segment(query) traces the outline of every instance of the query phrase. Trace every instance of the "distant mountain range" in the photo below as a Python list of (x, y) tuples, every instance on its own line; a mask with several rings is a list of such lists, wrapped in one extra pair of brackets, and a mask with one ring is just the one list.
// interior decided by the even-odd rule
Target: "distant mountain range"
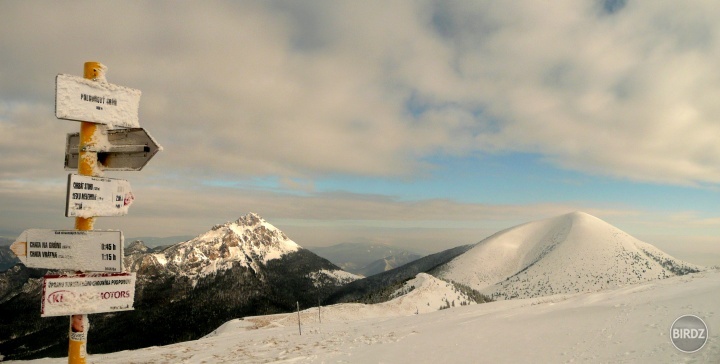
[(128, 241), (132, 242), (137, 241), (142, 241), (144, 245), (150, 248), (164, 247), (172, 245), (192, 239), (195, 236), (183, 235), (178, 236), (162, 237), (140, 237), (126, 238), (126, 242)]
[(383, 244), (361, 243), (342, 243), (331, 246), (323, 247), (308, 247), (309, 250), (339, 266), (343, 270), (366, 277), (396, 268), (423, 257), (420, 254), (404, 249)]

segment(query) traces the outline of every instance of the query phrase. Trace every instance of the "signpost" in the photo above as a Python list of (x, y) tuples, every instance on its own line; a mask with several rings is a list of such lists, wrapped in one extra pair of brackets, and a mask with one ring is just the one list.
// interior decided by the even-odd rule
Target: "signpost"
[(133, 310), (136, 277), (135, 273), (112, 273), (110, 274), (82, 274), (70, 276), (66, 275), (45, 275), (43, 282), (43, 296), (41, 312), (42, 317), (74, 315), (81, 311), (85, 314)]
[(68, 177), (66, 208), (65, 217), (83, 217), (85, 218), (99, 216), (122, 216), (127, 214), (128, 210), (134, 199), (129, 182), (125, 180), (101, 177), (84, 176), (71, 173)]
[(121, 231), (89, 231), (67, 230), (29, 229), (24, 231), (11, 246), (11, 250), (15, 253), (24, 265), (31, 268), (41, 268), (65, 270), (74, 270), (96, 272), (123, 272), (123, 236)]
[[(131, 128), (129, 129), (121, 129), (105, 130), (105, 132), (100, 134), (100, 141), (94, 146), (92, 151), (98, 153), (98, 162), (105, 171), (140, 171), (154, 155), (162, 149), (144, 128)], [(67, 137), (65, 160), (65, 169), (78, 169), (79, 157), (80, 133), (70, 133)]]
[[(56, 77), (56, 118), (80, 121), (80, 133), (68, 134), (65, 155), (65, 168), (77, 168), (78, 174), (69, 174), (65, 216), (75, 218), (75, 230), (28, 229), (11, 245), (11, 249), (27, 267), (92, 272), (119, 272), (66, 275), (45, 275), (43, 282), (41, 317), (70, 315), (68, 362), (72, 364), (85, 364), (87, 336), (90, 324), (86, 314), (133, 310), (136, 274), (123, 272), (123, 236), (121, 231), (93, 231), (94, 216), (121, 216), (126, 214), (134, 198), (128, 181), (102, 177), (102, 170), (130, 171), (142, 169), (161, 148), (146, 131), (139, 127), (138, 113), (141, 91), (107, 83), (104, 73), (107, 68), (98, 62), (85, 62), (83, 78), (61, 74)], [(128, 129), (112, 129), (119, 126)]]
[(56, 118), (63, 119), (104, 124), (123, 127), (139, 127), (139, 119), (138, 114), (141, 91), (133, 89), (70, 75), (61, 74), (56, 77)]
[[(104, 74), (107, 68), (98, 62), (85, 62), (83, 78), (61, 74), (56, 77), (56, 118), (80, 121), (80, 133), (68, 134), (65, 155), (65, 169), (77, 168), (78, 174), (69, 174), (65, 216), (75, 217), (75, 230), (55, 230), (27, 229), (10, 248), (29, 267), (72, 270), (87, 272), (119, 272), (123, 270), (123, 237), (120, 231), (94, 231), (93, 226), (95, 216), (125, 216), (134, 198), (128, 181), (102, 177), (103, 170), (118, 171), (141, 170), (161, 148), (146, 131), (139, 127), (138, 111), (141, 91), (107, 83)], [(133, 310), (136, 277), (134, 273), (96, 273), (69, 275), (46, 275), (43, 280), (42, 317), (65, 315), (71, 315), (69, 333), (68, 364), (86, 364), (87, 333), (90, 325), (87, 314)]]

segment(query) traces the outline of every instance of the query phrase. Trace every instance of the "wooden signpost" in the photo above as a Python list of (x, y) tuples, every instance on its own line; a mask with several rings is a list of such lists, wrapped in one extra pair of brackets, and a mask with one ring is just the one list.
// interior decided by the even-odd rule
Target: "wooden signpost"
[(90, 325), (86, 314), (133, 310), (136, 274), (123, 272), (123, 237), (120, 231), (93, 231), (95, 216), (121, 216), (126, 214), (134, 198), (128, 181), (102, 177), (103, 170), (140, 170), (161, 148), (139, 124), (138, 112), (141, 91), (107, 83), (105, 76), (106, 67), (98, 62), (85, 62), (83, 78), (61, 74), (56, 77), (56, 118), (80, 121), (80, 132), (68, 136), (65, 155), (65, 168), (77, 168), (78, 174), (68, 175), (66, 216), (75, 218), (75, 230), (27, 229), (10, 248), (27, 267), (69, 270), (78, 272), (74, 274), (44, 276), (41, 317), (70, 315), (68, 364), (86, 364), (87, 333)]

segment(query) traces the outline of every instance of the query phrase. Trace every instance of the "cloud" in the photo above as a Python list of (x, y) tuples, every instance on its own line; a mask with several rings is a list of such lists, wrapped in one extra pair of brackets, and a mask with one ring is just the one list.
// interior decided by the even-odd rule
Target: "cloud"
[[(46, 114), (54, 112), (46, 105), (29, 102), (5, 102), (0, 98), (0, 156), (0, 179), (12, 179), (45, 178), (57, 176), (57, 171), (63, 171), (66, 135), (60, 122), (51, 118)], [(72, 122), (76, 125), (80, 124)]]
[(55, 73), (78, 73), (84, 60), (99, 60), (109, 65), (109, 81), (143, 90), (141, 121), (167, 149), (164, 168), (230, 179), (262, 175), (312, 179), (333, 173), (393, 177), (415, 175), (428, 169), (428, 156), (502, 152), (534, 152), (561, 167), (629, 179), (684, 184), (720, 182), (720, 146), (712, 138), (720, 132), (717, 80), (717, 12), (710, 2), (696, 1), (685, 7), (665, 0), (649, 3), (604, 2), (504, 3), (413, 2), (368, 3), (316, 1), (299, 4), (279, 2), (137, 3), (88, 2), (46, 3), (39, 7), (8, 1), (2, 4), (2, 60), (0, 100), (38, 104), (43, 112), (51, 105)]
[[(479, 97), (488, 105), (487, 114), (500, 121), (497, 132), (477, 134), (477, 144), (491, 150), (538, 152), (562, 167), (588, 172), (638, 180), (685, 184), (720, 181), (718, 166), (720, 147), (709, 138), (719, 131), (717, 107), (710, 100), (718, 96), (714, 81), (719, 74), (713, 62), (719, 46), (710, 35), (716, 33), (717, 26), (701, 1), (682, 9), (668, 2), (632, 3), (611, 16), (600, 16), (588, 2), (555, 3), (549, 8), (539, 9), (547, 4), (507, 4), (501, 8), (464, 9), (454, 14), (462, 19), (452, 33), (463, 34), (462, 38), (483, 40), (458, 47), (461, 69), (467, 79), (474, 79)], [(479, 16), (479, 10), (491, 12), (481, 17), (493, 19), (492, 31), (487, 32), (463, 26)]]

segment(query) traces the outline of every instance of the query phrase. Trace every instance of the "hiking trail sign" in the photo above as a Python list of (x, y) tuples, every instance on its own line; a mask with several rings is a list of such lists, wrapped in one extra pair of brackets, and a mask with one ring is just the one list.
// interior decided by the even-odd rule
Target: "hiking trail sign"
[(119, 231), (94, 230), (90, 231), (71, 230), (29, 229), (23, 232), (11, 246), (11, 249), (24, 265), (30, 268), (38, 268), (95, 272), (123, 272), (123, 234)]
[[(163, 149), (144, 128), (130, 128), (128, 129), (118, 129), (106, 130), (97, 136), (100, 141), (92, 148), (85, 149), (86, 151), (97, 152), (100, 168), (105, 171), (140, 171), (156, 153)], [(68, 170), (77, 170), (79, 162), (79, 155), (80, 133), (69, 133), (67, 137), (64, 168)]]
[(66, 208), (66, 217), (78, 217), (113, 216), (122, 216), (127, 214), (130, 206), (134, 200), (134, 196), (127, 180), (102, 177), (85, 176), (71, 173), (68, 177)]
[(60, 73), (56, 78), (56, 118), (110, 125), (114, 127), (139, 127), (139, 118), (138, 114), (141, 91), (108, 83)]

